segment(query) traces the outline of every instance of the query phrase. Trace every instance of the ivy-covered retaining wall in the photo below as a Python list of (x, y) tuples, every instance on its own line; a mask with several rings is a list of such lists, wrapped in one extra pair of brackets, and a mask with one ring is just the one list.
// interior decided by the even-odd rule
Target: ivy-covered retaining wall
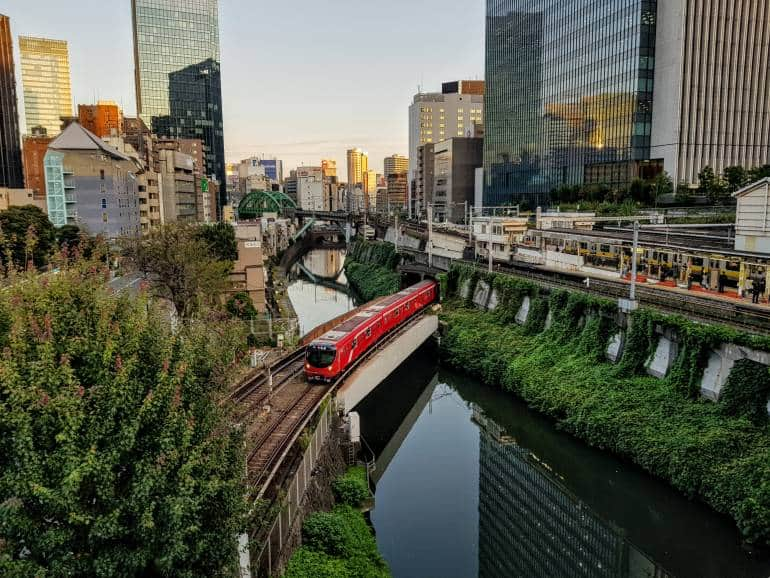
[[(446, 326), (440, 349), (443, 361), (518, 395), (533, 408), (553, 418), (561, 428), (593, 445), (627, 458), (691, 497), (701, 499), (718, 511), (732, 516), (746, 541), (770, 546), (770, 431), (766, 407), (770, 381), (767, 367), (748, 361), (737, 362), (727, 381), (720, 404), (701, 399), (699, 385), (711, 352), (725, 342), (770, 352), (770, 340), (719, 327), (701, 325), (641, 309), (633, 314), (623, 354), (617, 365), (606, 361), (607, 344), (618, 331), (616, 303), (579, 293), (563, 291), (547, 292), (531, 282), (457, 267), (440, 279), (446, 302), (442, 318)], [(657, 346), (661, 329), (676, 335), (679, 351), (665, 380), (647, 376), (646, 365)], [(473, 302), (481, 281), (494, 290), (498, 300), (494, 312), (478, 312)], [(529, 298), (529, 315), (524, 325), (514, 322), (525, 298)]]
[(400, 288), (400, 277), (396, 270), (400, 261), (400, 257), (393, 244), (387, 243), (361, 240), (354, 243), (351, 251), (346, 258), (345, 271), (349, 284), (364, 301), (369, 301), (379, 297), (397, 292)]

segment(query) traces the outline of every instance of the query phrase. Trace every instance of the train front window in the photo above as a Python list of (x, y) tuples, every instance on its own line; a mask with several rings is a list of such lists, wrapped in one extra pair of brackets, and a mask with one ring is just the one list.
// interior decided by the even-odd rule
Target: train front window
[(320, 368), (324, 368), (332, 365), (336, 357), (336, 350), (332, 348), (309, 347), (307, 355), (307, 362), (313, 367)]

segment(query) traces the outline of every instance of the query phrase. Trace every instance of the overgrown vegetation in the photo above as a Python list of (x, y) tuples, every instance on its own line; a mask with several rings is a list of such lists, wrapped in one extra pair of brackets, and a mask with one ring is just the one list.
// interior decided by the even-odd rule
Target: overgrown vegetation
[(233, 576), (237, 562), (235, 536), (247, 526), (242, 433), (230, 427), (217, 399), (231, 374), (234, 358), (245, 341), (241, 325), (213, 312), (200, 312), (200, 323), (182, 324), (173, 332), (167, 318), (147, 296), (112, 295), (104, 283), (109, 274), (100, 259), (63, 268), (56, 274), (28, 274), (0, 294), (0, 459), (0, 576)]
[(362, 513), (356, 509), (369, 495), (365, 468), (352, 468), (344, 475), (334, 482), (333, 488), (338, 505), (330, 512), (314, 513), (306, 519), (302, 529), (303, 546), (294, 553), (284, 574), (284, 578), (352, 578), (356, 577), (389, 578), (390, 571), (378, 551), (376, 541)]
[(364, 501), (368, 499), (370, 495), (367, 477), (366, 468), (362, 466), (357, 466), (351, 468), (342, 476), (333, 482), (332, 487), (336, 502), (354, 507), (360, 507)]
[(364, 301), (370, 301), (376, 298), (397, 292), (400, 288), (400, 275), (395, 271), (400, 261), (400, 257), (393, 244), (382, 242), (357, 241), (346, 259), (345, 271), (350, 285)]
[[(442, 317), (448, 328), (441, 344), (443, 361), (518, 395), (537, 410), (555, 419), (559, 427), (595, 446), (628, 458), (689, 496), (702, 499), (718, 511), (732, 515), (746, 541), (770, 545), (770, 428), (766, 423), (767, 369), (743, 364), (735, 369), (725, 390), (725, 402), (718, 404), (699, 399), (699, 384), (711, 350), (726, 341), (770, 351), (770, 339), (753, 337), (726, 328), (698, 325), (681, 318), (663, 316), (644, 310), (635, 313), (621, 363), (615, 366), (605, 360), (605, 351), (614, 330), (615, 303), (581, 294), (558, 290), (546, 296), (534, 284), (497, 275), (483, 275), (457, 267), (445, 279), (450, 300)], [(645, 365), (657, 344), (657, 328), (675, 332), (682, 346), (668, 378), (662, 381), (645, 375)], [(471, 295), (480, 280), (497, 287), (501, 302), (495, 312), (487, 313), (466, 307), (468, 299), (459, 292), (464, 289)], [(525, 295), (532, 299), (528, 324), (521, 327), (512, 322)], [(552, 324), (548, 330), (536, 331), (543, 325), (544, 309), (551, 312)]]

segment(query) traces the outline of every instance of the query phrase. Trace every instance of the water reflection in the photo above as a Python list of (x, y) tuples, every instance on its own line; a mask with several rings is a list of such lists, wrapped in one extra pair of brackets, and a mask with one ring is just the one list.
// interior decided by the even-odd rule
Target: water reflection
[(479, 406), (472, 404), (472, 419), (479, 427), (480, 448), (479, 485), (479, 578), (510, 576), (640, 578), (645, 577), (665, 577), (669, 575), (625, 539), (622, 531), (600, 517), (566, 488), (553, 474), (550, 467), (527, 449), (522, 447), (496, 423), (487, 417)]
[(663, 578), (667, 576), (709, 578), (767, 578), (770, 574), (770, 561), (765, 553), (749, 553), (741, 547), (733, 522), (701, 504), (689, 501), (664, 483), (613, 456), (594, 449), (555, 429), (553, 424), (510, 395), (436, 366), (435, 352), (422, 348), (358, 407), (363, 434), (377, 455), (376, 504), (372, 517), (380, 549), (396, 578), (553, 577)]
[(345, 250), (316, 250), (307, 254), (290, 272), (288, 294), (299, 319), (300, 333), (304, 334), (316, 327), (355, 308), (356, 304), (353, 298), (347, 291), (347, 282), (343, 270)]

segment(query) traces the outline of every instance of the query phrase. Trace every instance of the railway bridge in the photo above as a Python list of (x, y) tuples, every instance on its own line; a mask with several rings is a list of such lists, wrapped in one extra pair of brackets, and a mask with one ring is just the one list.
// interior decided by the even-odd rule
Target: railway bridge
[(241, 578), (262, 575), (273, 575), (285, 562), (285, 555), (297, 538), (302, 520), (302, 506), (314, 471), (323, 453), (339, 428), (341, 420), (351, 421), (350, 436), (345, 442), (356, 442), (358, 434), (356, 406), (370, 394), (410, 356), (438, 331), (438, 317), (427, 312), (415, 317), (386, 337), (330, 385), (310, 385), (304, 378), (304, 357), (307, 344), (333, 327), (357, 315), (357, 309), (314, 329), (306, 336), (298, 348), (243, 382), (231, 392), (234, 421), (244, 429), (247, 441), (247, 460), (248, 478), (255, 496), (275, 503), (280, 510), (272, 525), (240, 537)]

